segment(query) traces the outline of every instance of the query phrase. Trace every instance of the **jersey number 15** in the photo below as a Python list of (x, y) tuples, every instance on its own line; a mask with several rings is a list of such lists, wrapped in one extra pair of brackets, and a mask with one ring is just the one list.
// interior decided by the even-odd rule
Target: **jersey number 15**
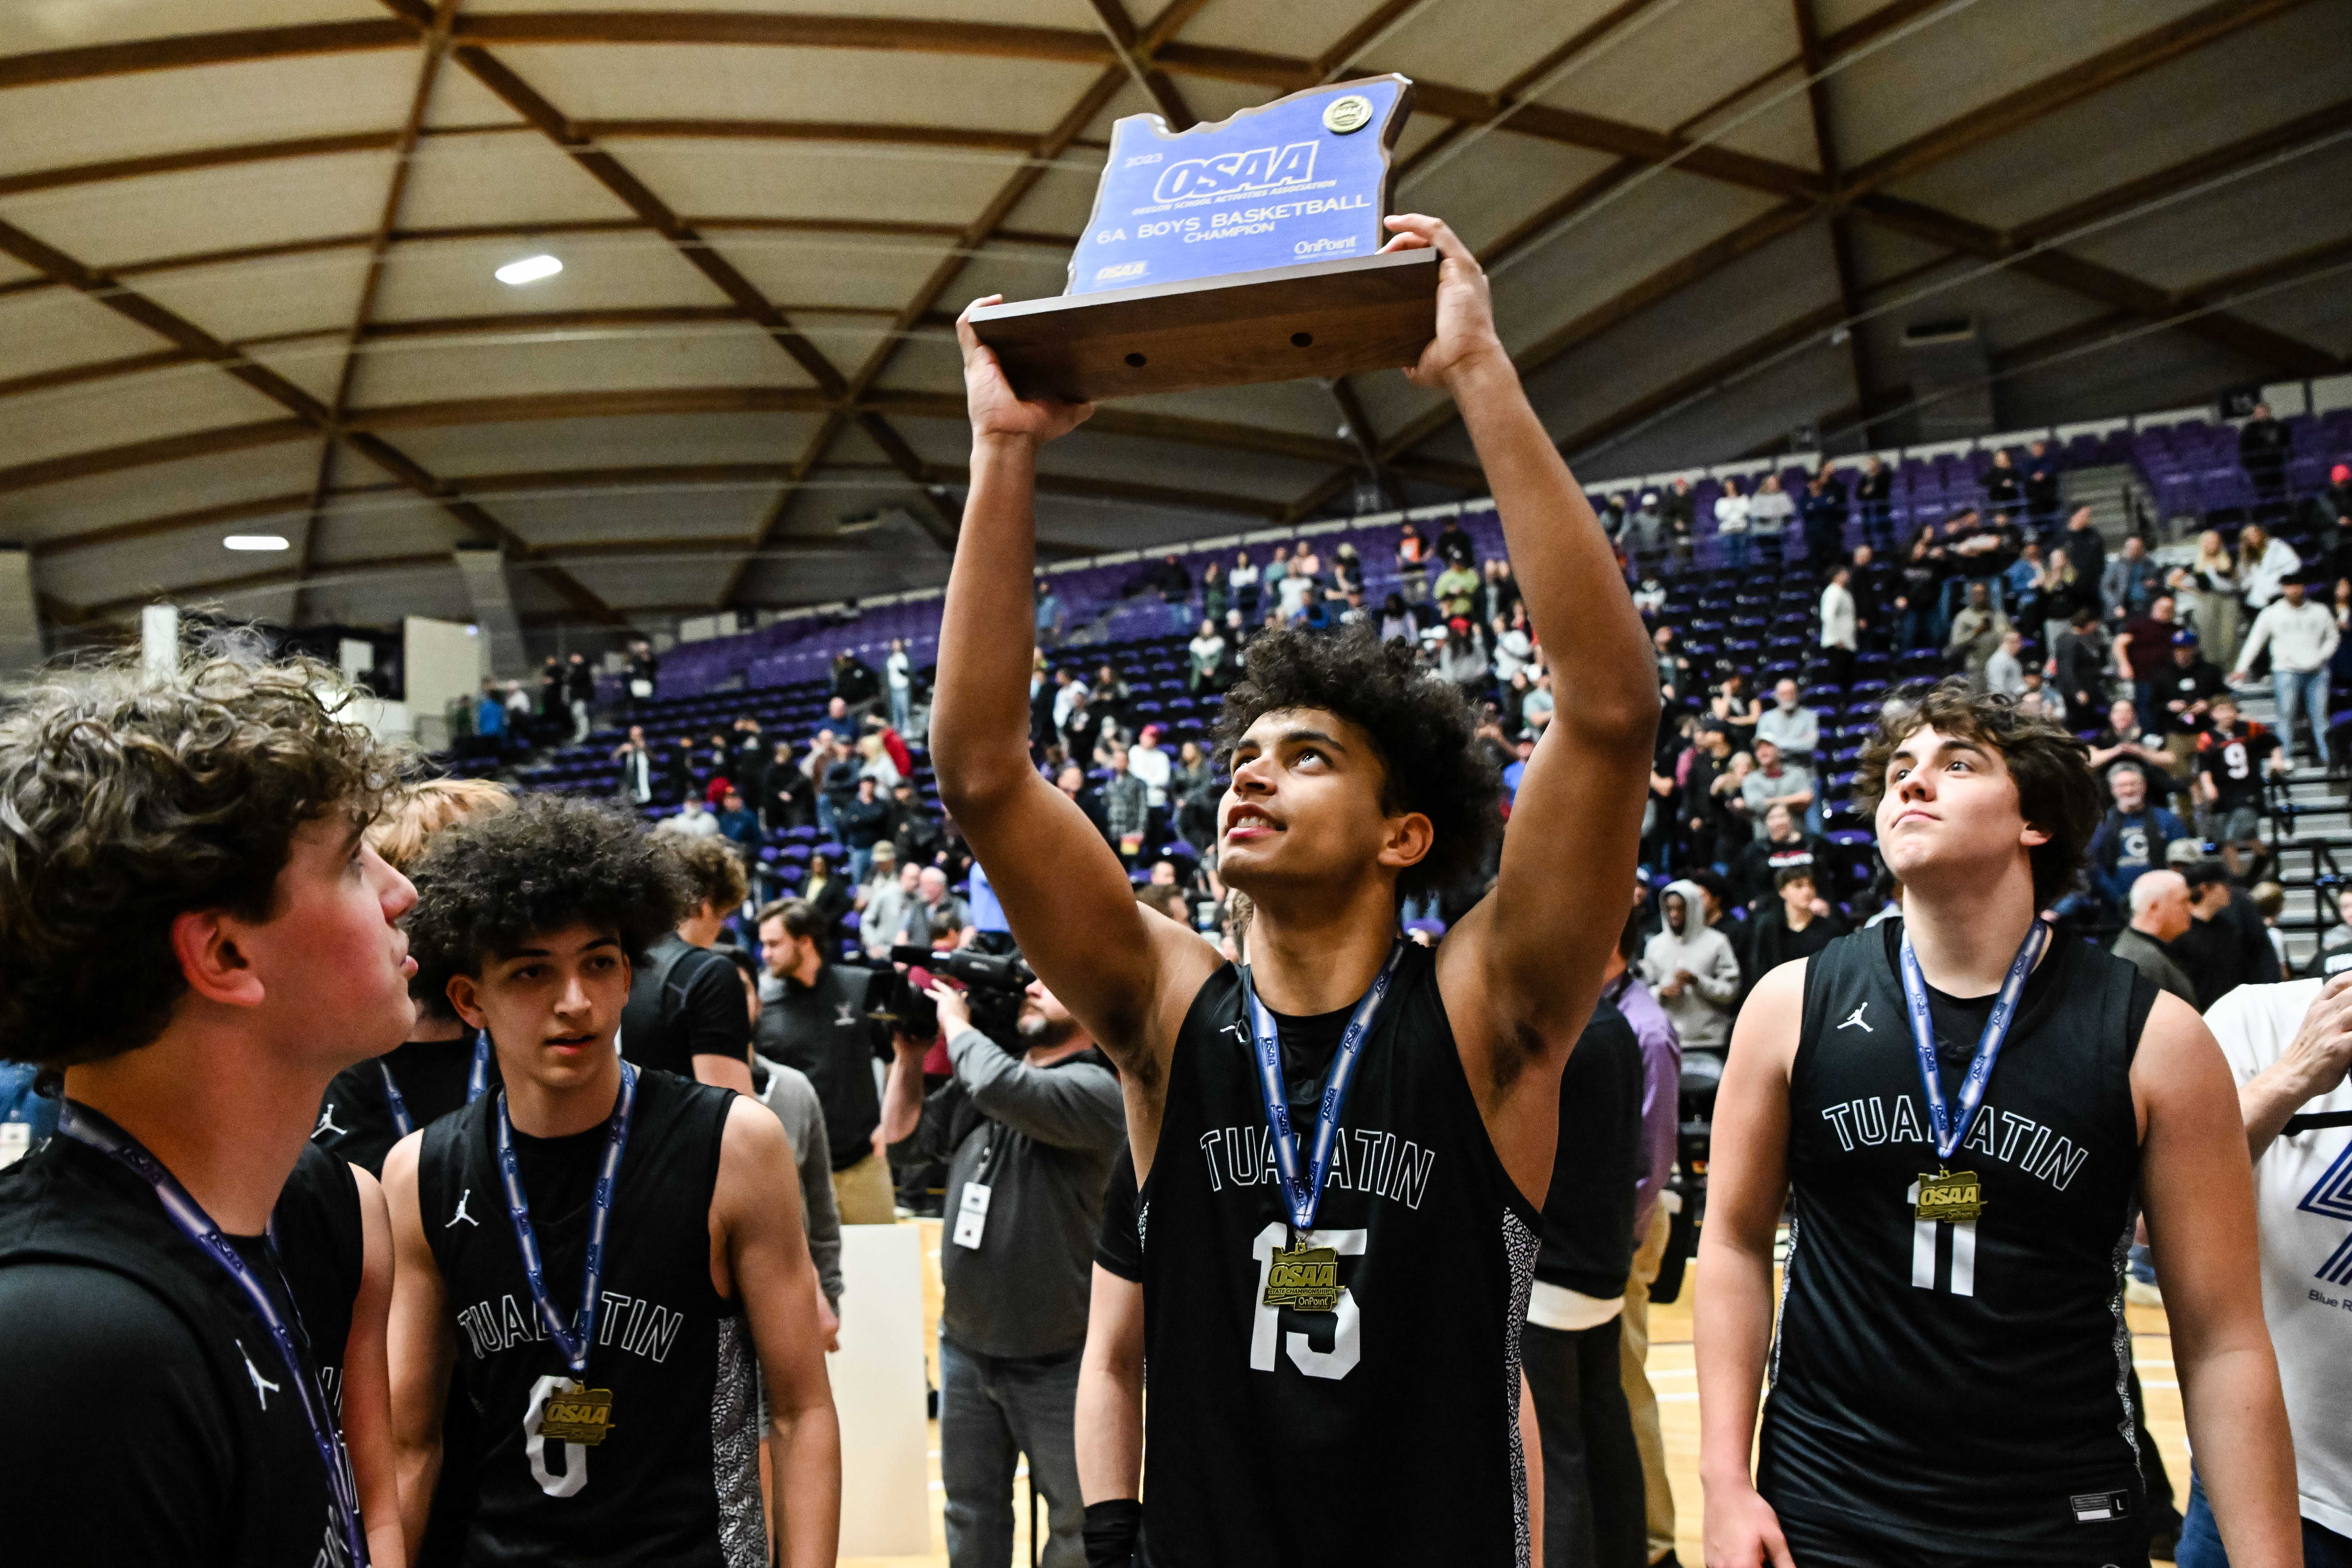
[[(1288, 1227), (1279, 1222), (1271, 1222), (1255, 1237), (1252, 1251), (1258, 1268), (1250, 1355), (1252, 1370), (1276, 1372), (1277, 1337), (1292, 1363), (1307, 1376), (1339, 1381), (1357, 1366), (1360, 1354), (1360, 1311), (1350, 1289), (1341, 1288), (1333, 1318), (1332, 1350), (1326, 1352), (1314, 1349), (1306, 1332), (1280, 1333), (1279, 1309), (1264, 1303), (1274, 1257), (1288, 1242)], [(1340, 1256), (1360, 1256), (1366, 1251), (1369, 1231), (1364, 1229), (1318, 1230), (1304, 1233), (1300, 1240), (1309, 1247), (1334, 1249)]]

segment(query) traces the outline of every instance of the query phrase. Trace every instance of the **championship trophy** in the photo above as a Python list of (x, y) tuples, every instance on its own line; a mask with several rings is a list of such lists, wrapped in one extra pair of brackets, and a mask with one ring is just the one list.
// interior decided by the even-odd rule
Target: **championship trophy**
[(1071, 402), (1345, 374), (1413, 363), (1434, 335), (1438, 253), (1431, 247), (1383, 254), (1391, 151), (1412, 105), (1412, 81), (1394, 73), (1310, 89), (1213, 123), (1172, 134), (1156, 113), (1118, 120), (1089, 225), (1074, 253), (1062, 296), (986, 307), (971, 312), (977, 337), (996, 352), (1016, 395)]

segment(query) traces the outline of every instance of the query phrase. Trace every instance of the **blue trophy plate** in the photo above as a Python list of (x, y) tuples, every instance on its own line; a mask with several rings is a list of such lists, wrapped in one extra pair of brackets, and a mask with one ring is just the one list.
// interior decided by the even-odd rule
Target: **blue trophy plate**
[(987, 307), (971, 313), (977, 335), (995, 350), (1018, 395), (1073, 400), (1314, 376), (1413, 363), (1434, 333), (1435, 252), (1426, 249), (1382, 254), (1392, 147), (1412, 105), (1412, 82), (1389, 74), (1307, 89), (1213, 124), (1171, 133), (1157, 114), (1118, 120), (1090, 221), (1074, 253), (1062, 297)]

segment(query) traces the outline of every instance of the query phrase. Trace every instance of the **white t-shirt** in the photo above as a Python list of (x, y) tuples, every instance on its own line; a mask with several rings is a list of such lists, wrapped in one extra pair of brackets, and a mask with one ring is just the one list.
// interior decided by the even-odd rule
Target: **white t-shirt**
[(1138, 743), (1129, 750), (1129, 771), (1145, 782), (1148, 793), (1148, 804), (1152, 806), (1164, 806), (1171, 770), (1170, 755), (1159, 747)]
[[(2276, 1138), (2254, 1166), (2264, 1314), (2277, 1355), (2294, 1444), (2301, 1514), (2339, 1534), (2352, 1535), (2352, 1128), (2334, 1127)], [(2235, 988), (2206, 1016), (2241, 1087), (2280, 1058), (2324, 982), (2312, 979)], [(2302, 1105), (2300, 1112), (2352, 1111), (2352, 1083)]]
[(910, 686), (910, 659), (908, 655), (902, 651), (891, 653), (886, 661), (887, 682), (891, 689), (908, 689)]

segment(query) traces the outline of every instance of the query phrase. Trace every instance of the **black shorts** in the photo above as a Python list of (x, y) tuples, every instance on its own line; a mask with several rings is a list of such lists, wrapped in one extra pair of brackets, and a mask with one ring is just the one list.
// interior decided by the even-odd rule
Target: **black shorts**
[[(1785, 1515), (1779, 1521), (1797, 1568), (2020, 1568), (2021, 1560), (2009, 1553), (1951, 1552), (1934, 1551), (1853, 1532), (1840, 1527)], [(2069, 1560), (2034, 1561), (2033, 1568), (2150, 1568), (2144, 1544), (2126, 1552), (2107, 1551)]]

